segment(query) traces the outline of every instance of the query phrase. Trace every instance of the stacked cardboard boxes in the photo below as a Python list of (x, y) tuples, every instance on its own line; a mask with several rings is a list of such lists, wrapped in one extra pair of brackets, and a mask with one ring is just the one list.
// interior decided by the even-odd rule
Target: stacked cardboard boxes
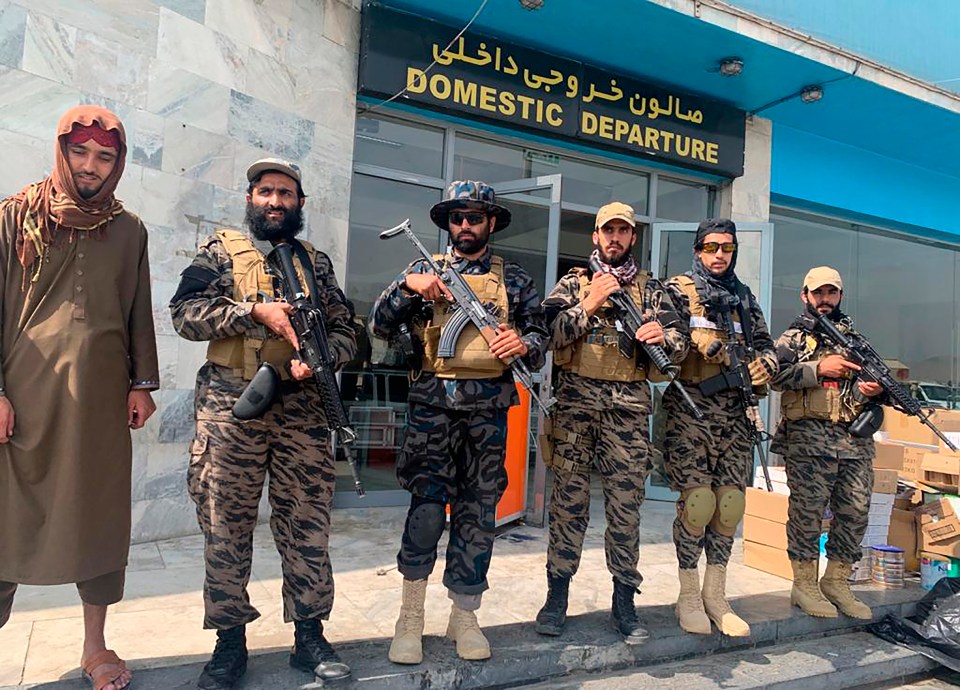
[[(786, 525), (788, 517), (788, 494), (781, 492), (768, 492), (763, 489), (748, 488), (746, 495), (746, 508), (743, 523), (743, 561), (745, 565), (788, 579), (792, 579), (792, 570), (787, 553)], [(775, 470), (783, 468), (770, 468)]]

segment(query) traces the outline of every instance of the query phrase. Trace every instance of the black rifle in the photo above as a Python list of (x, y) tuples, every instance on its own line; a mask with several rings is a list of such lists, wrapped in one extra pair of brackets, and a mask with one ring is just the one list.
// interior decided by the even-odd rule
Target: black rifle
[[(472, 323), (488, 343), (492, 341), (498, 332), (499, 321), (494, 315), (490, 314), (460, 274), (451, 266), (441, 267), (412, 231), (411, 223), (408, 219), (399, 225), (380, 233), (380, 239), (389, 239), (402, 233), (409, 239), (452, 294), (458, 308), (444, 327), (438, 357), (452, 357), (455, 353), (455, 345), (456, 339), (467, 323)], [(513, 356), (503, 362), (509, 366), (515, 380), (528, 391), (532, 399), (537, 403), (544, 415), (549, 416), (549, 408), (555, 400), (549, 399), (545, 404), (534, 390), (533, 376), (528, 367), (519, 356)]]
[[(684, 401), (697, 420), (702, 420), (704, 415), (677, 379), (680, 372), (680, 367), (672, 363), (664, 350), (660, 345), (640, 343), (649, 359), (664, 376), (668, 377), (668, 384), (676, 387)], [(621, 289), (611, 294), (608, 298), (619, 311), (632, 348), (635, 342), (635, 335), (640, 326), (647, 321), (640, 309), (634, 302), (628, 293)], [(595, 257), (591, 257), (589, 261), (589, 269), (595, 273), (609, 273)], [(632, 350), (626, 353), (632, 354)]]
[[(721, 374), (701, 382), (700, 389), (706, 395), (712, 395), (724, 390), (736, 390), (750, 428), (751, 441), (760, 461), (767, 491), (773, 491), (765, 449), (763, 444), (767, 436), (759, 405), (759, 400), (752, 383), (748, 363), (755, 358), (755, 352), (752, 346), (752, 334), (744, 333), (744, 343), (737, 338), (736, 325), (732, 313), (742, 302), (738, 295), (718, 292), (710, 296), (709, 301), (713, 313), (717, 314), (721, 327), (726, 333), (726, 343), (718, 340), (711, 344), (707, 354), (712, 357), (725, 347), (729, 360), (729, 364), (721, 366)], [(744, 312), (748, 310), (749, 305), (743, 305)], [(750, 325), (745, 323), (741, 326), (745, 329)]]
[(879, 384), (890, 398), (893, 407), (908, 415), (918, 417), (922, 424), (931, 429), (944, 444), (956, 453), (957, 448), (930, 420), (931, 414), (924, 411), (920, 403), (910, 394), (906, 388), (895, 379), (892, 372), (866, 338), (859, 334), (845, 334), (824, 314), (818, 313), (811, 329), (819, 331), (837, 346), (845, 350), (847, 358), (860, 366), (859, 377)]
[(280, 279), (282, 294), (286, 302), (292, 305), (290, 320), (299, 341), (298, 358), (313, 371), (313, 379), (320, 393), (327, 425), (334, 443), (334, 452), (337, 447), (342, 448), (350, 469), (356, 492), (361, 498), (365, 493), (351, 446), (356, 439), (356, 433), (350, 425), (340, 392), (334, 369), (335, 361), (330, 351), (323, 313), (305, 294), (293, 262), (294, 246), (281, 240), (266, 256), (267, 265), (271, 273)]

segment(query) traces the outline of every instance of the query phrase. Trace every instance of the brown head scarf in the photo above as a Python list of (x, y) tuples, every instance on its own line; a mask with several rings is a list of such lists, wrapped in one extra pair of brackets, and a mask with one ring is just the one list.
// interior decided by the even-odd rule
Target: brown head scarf
[[(123, 125), (115, 114), (99, 106), (81, 105), (68, 110), (60, 119), (57, 130), (52, 174), (43, 180), (26, 186), (16, 194), (0, 203), (0, 214), (11, 203), (18, 203), (17, 219), (19, 231), (16, 243), (17, 254), (24, 271), (25, 283), (28, 270), (36, 262), (30, 281), (34, 282), (38, 278), (46, 250), (54, 240), (54, 232), (60, 230), (72, 232), (100, 230), (124, 210), (121, 204), (113, 195), (124, 170), (126, 150), (126, 138)], [(108, 133), (115, 132), (119, 142), (118, 156), (115, 166), (95, 196), (85, 200), (77, 189), (67, 158), (67, 139), (74, 128), (96, 126)]]

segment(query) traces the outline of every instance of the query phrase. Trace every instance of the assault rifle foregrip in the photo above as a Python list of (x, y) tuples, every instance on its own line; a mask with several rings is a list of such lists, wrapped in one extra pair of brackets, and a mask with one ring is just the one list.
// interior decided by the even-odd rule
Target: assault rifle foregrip
[(350, 425), (340, 392), (334, 369), (334, 359), (330, 351), (323, 315), (307, 298), (293, 263), (293, 247), (287, 242), (278, 242), (267, 256), (267, 264), (280, 279), (284, 297), (293, 308), (290, 318), (299, 342), (298, 358), (311, 369), (320, 394), (328, 429), (337, 446), (342, 447), (350, 469), (356, 492), (362, 498), (365, 494), (351, 446), (357, 435)]
[(915, 416), (937, 436), (947, 447), (956, 452), (957, 448), (930, 420), (931, 415), (923, 410), (922, 406), (909, 392), (906, 388), (895, 379), (892, 372), (876, 351), (863, 336), (858, 335), (856, 340), (845, 334), (824, 314), (818, 313), (816, 319), (816, 327), (835, 343), (846, 350), (849, 358), (861, 367), (860, 375), (879, 384), (893, 401), (894, 407), (911, 416)]
[[(661, 345), (640, 343), (651, 362), (663, 375), (668, 377), (668, 384), (676, 388), (684, 401), (697, 420), (702, 420), (705, 416), (676, 377), (680, 374), (680, 367), (672, 363)], [(608, 297), (621, 313), (631, 338), (635, 339), (635, 334), (645, 321), (643, 314), (630, 296), (624, 290), (619, 290)], [(595, 257), (591, 257), (589, 261), (590, 270), (596, 273), (608, 273)]]
[[(414, 233), (409, 218), (402, 223), (379, 234), (380, 239), (389, 239), (403, 233), (427, 262), (433, 271), (448, 288), (459, 308), (452, 318), (460, 320), (463, 316), (475, 325), (488, 342), (493, 338), (490, 333), (497, 330), (499, 325), (498, 319), (489, 313), (460, 274), (451, 267), (441, 267)], [(545, 402), (535, 393), (533, 376), (526, 364), (518, 355), (502, 360), (510, 369), (515, 381), (525, 388), (544, 414), (549, 417), (549, 408), (555, 401), (551, 398)], [(445, 344), (447, 351), (455, 352), (455, 338), (451, 349), (450, 343)]]

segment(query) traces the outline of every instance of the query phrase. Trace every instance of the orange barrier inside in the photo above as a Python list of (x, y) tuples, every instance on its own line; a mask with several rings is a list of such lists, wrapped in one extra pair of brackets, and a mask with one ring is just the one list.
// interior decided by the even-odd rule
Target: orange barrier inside
[(498, 525), (504, 518), (519, 517), (525, 509), (527, 486), (527, 468), (530, 408), (531, 401), (529, 392), (517, 385), (520, 400), (520, 404), (509, 409), (508, 414), (505, 464), (508, 478), (508, 484), (505, 492), (497, 506), (496, 516)]

